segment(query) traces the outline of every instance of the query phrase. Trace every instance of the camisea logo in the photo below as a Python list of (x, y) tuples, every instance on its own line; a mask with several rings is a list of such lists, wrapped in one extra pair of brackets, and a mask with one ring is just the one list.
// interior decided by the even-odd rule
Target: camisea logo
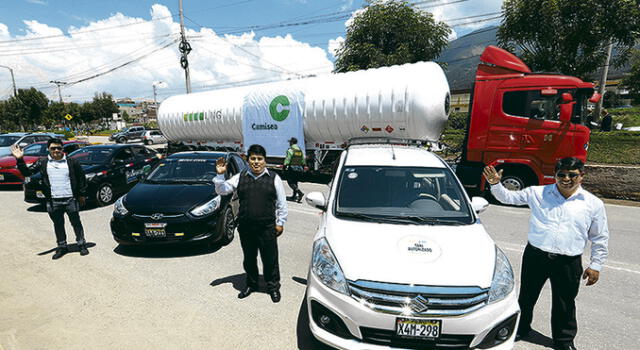
[[(276, 121), (281, 121), (285, 120), (288, 116), (290, 112), (290, 101), (285, 95), (281, 95), (274, 98), (270, 104), (269, 109), (271, 117)], [(280, 106), (280, 111), (278, 111), (278, 106)]]

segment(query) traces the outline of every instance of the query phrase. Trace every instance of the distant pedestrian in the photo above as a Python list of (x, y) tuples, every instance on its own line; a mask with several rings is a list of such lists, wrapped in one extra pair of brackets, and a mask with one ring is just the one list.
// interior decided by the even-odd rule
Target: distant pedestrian
[(238, 294), (238, 298), (243, 299), (258, 290), (258, 275), (257, 257), (259, 251), (263, 266), (263, 273), (270, 298), (275, 304), (281, 300), (277, 239), (283, 232), (288, 213), (283, 184), (279, 176), (274, 172), (269, 172), (266, 168), (266, 151), (261, 145), (251, 145), (247, 152), (250, 171), (245, 170), (225, 181), (224, 175), (227, 169), (224, 158), (219, 158), (216, 165), (217, 175), (214, 179), (216, 194), (225, 195), (237, 190), (239, 201), (238, 228), (243, 254), (243, 266), (246, 273), (246, 287)]
[(66, 237), (64, 214), (68, 216), (75, 233), (78, 247), (82, 256), (89, 254), (86, 244), (83, 227), (79, 215), (79, 208), (85, 204), (87, 185), (85, 174), (79, 162), (72, 158), (66, 157), (62, 150), (63, 142), (57, 138), (51, 138), (46, 142), (49, 153), (48, 158), (43, 158), (34, 163), (31, 168), (27, 167), (23, 157), (25, 152), (17, 145), (13, 145), (11, 149), (13, 155), (16, 159), (19, 171), (26, 177), (40, 172), (42, 177), (43, 189), (48, 214), (53, 222), (57, 241), (57, 247), (52, 259), (58, 259), (68, 252)]
[(298, 140), (294, 137), (287, 141), (289, 142), (290, 146), (287, 151), (283, 166), (289, 187), (293, 190), (292, 196), (286, 198), (288, 200), (300, 202), (305, 194), (299, 189), (298, 182), (304, 172), (304, 168), (306, 165), (305, 157), (303, 152), (297, 144)]
[[(519, 301), (521, 316), (516, 338), (526, 338), (530, 333), (534, 307), (544, 284), (550, 279), (552, 294), (551, 327), (554, 349), (569, 350), (575, 349), (574, 340), (577, 333), (577, 326), (575, 300), (580, 284), (580, 278), (587, 279), (587, 286), (595, 284), (599, 278), (599, 273), (608, 255), (608, 247), (609, 233), (604, 205), (602, 201), (581, 187), (584, 174), (584, 163), (574, 157), (558, 160), (555, 169), (556, 184), (542, 186), (531, 186), (519, 191), (508, 191), (500, 182), (503, 170), (498, 171), (490, 165), (484, 169), (484, 175), (491, 186), (491, 194), (502, 203), (514, 205), (529, 205), (531, 212), (527, 246), (523, 252)], [(583, 272), (581, 256), (589, 240), (591, 244), (590, 266)]]
[(601, 131), (606, 132), (610, 132), (612, 129), (612, 115), (605, 109), (603, 109), (601, 113), (602, 117), (600, 127)]

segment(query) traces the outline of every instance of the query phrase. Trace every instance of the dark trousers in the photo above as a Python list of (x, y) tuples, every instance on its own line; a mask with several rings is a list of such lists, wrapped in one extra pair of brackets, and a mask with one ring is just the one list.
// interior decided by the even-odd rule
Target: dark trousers
[(258, 281), (259, 277), (257, 261), (258, 251), (260, 256), (263, 266), (263, 273), (266, 284), (267, 291), (272, 291), (279, 290), (280, 286), (280, 278), (278, 258), (278, 250), (277, 241), (274, 224), (260, 224), (240, 221), (238, 228), (243, 255), (243, 266), (246, 273), (246, 285), (258, 290)]
[(577, 330), (575, 299), (578, 293), (582, 271), (582, 265), (581, 256), (567, 256), (547, 253), (529, 244), (524, 251), (522, 262), (520, 294), (518, 299), (521, 310), (521, 315), (519, 327), (520, 332), (530, 331), (533, 314), (533, 310), (543, 286), (548, 278), (551, 282), (552, 296), (552, 309), (551, 315), (552, 337), (555, 343), (571, 343), (576, 336)]
[(286, 173), (287, 183), (293, 191), (292, 197), (295, 199), (297, 195), (298, 196), (302, 197), (303, 193), (299, 190), (298, 183), (300, 178), (303, 171), (303, 166), (288, 166)]
[(66, 213), (73, 228), (76, 236), (77, 245), (85, 245), (84, 230), (80, 220), (79, 211), (79, 204), (76, 198), (69, 198), (59, 199), (57, 198), (47, 201), (46, 205), (49, 216), (53, 222), (58, 247), (67, 247), (64, 214)]

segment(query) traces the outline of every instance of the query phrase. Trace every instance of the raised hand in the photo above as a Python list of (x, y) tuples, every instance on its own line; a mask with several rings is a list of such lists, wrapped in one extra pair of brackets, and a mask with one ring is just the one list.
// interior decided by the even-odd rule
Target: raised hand
[(13, 156), (17, 159), (21, 159), (24, 155), (24, 152), (20, 146), (16, 144), (13, 144), (11, 147), (11, 152)]
[(486, 166), (483, 171), (483, 173), (486, 179), (489, 184), (494, 185), (499, 183), (501, 179), (503, 173), (503, 169), (502, 168), (499, 172), (492, 166)]
[(227, 167), (226, 160), (222, 157), (221, 157), (216, 160), (216, 170), (218, 174), (222, 174), (226, 173), (227, 169)]

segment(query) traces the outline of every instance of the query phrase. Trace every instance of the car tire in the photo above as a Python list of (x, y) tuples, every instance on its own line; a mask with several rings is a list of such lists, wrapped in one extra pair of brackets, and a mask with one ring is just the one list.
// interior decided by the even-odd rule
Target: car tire
[(107, 183), (102, 183), (98, 188), (95, 193), (95, 199), (98, 206), (106, 206), (114, 201), (115, 194), (111, 185)]
[(231, 206), (227, 206), (223, 212), (222, 212), (217, 224), (216, 231), (219, 238), (218, 242), (223, 246), (227, 245), (232, 242), (234, 238), (235, 228), (235, 220)]
[(120, 137), (117, 139), (117, 143), (127, 143), (127, 139), (124, 137)]
[(503, 186), (509, 190), (516, 191), (518, 191), (523, 189), (528, 186), (525, 180), (521, 175), (517, 174), (507, 174), (502, 177), (501, 182)]

